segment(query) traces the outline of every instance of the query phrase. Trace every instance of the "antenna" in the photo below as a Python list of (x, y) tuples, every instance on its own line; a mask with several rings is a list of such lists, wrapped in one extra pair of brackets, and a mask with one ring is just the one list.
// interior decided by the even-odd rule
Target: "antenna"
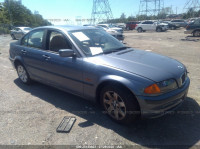
[(91, 24), (96, 24), (96, 23), (108, 21), (108, 20), (113, 19), (113, 15), (111, 10), (110, 5), (108, 0), (93, 0), (93, 7), (91, 17)]
[(151, 16), (159, 14), (164, 7), (164, 1), (162, 0), (140, 0), (140, 4), (139, 15), (144, 15), (149, 16), (149, 15)]

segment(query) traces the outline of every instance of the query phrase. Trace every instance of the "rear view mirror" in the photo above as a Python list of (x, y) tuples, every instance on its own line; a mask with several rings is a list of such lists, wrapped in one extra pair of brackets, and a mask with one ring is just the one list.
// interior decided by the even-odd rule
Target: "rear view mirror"
[(62, 57), (74, 57), (76, 55), (73, 50), (69, 49), (63, 49), (59, 50), (59, 55)]

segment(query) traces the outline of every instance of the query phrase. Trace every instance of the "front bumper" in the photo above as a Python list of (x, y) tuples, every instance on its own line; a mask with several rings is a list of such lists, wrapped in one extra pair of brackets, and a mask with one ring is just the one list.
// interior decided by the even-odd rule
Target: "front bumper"
[(155, 118), (160, 117), (172, 111), (176, 108), (184, 101), (187, 96), (187, 95), (189, 88), (190, 83), (190, 79), (188, 78), (184, 86), (183, 87), (171, 92), (167, 93), (163, 95), (157, 96), (148, 97), (142, 96), (137, 96), (138, 101), (140, 106), (142, 119), (143, 118)]
[(185, 29), (184, 34), (192, 34), (192, 30), (186, 30)]

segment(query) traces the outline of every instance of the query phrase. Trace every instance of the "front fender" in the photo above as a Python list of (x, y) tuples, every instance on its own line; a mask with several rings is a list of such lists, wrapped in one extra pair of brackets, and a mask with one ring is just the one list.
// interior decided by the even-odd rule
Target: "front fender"
[(140, 95), (144, 94), (143, 93), (144, 88), (146, 88), (146, 87), (151, 85), (153, 83), (152, 81), (145, 78), (138, 76), (134, 76), (136, 77), (129, 78), (113, 75), (107, 75), (105, 76), (104, 76), (100, 78), (98, 83), (97, 84), (96, 88), (97, 90), (99, 85), (100, 87), (102, 83), (103, 84), (107, 82), (116, 82), (121, 84), (130, 90), (135, 96)]

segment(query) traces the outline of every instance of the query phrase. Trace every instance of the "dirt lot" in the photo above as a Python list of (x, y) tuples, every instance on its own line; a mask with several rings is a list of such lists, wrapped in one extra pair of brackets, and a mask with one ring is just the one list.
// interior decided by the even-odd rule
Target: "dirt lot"
[[(191, 84), (187, 100), (183, 104), (174, 114), (170, 114), (158, 119), (144, 120), (140, 120), (130, 126), (123, 126), (115, 123), (102, 113), (99, 107), (91, 103), (80, 98), (58, 90), (35, 82), (32, 86), (26, 86), (20, 83), (17, 77), (16, 71), (12, 67), (8, 59), (9, 43), (12, 41), (9, 35), (5, 36), (0, 36), (0, 96), (0, 144), (3, 145), (85, 145), (139, 145), (136, 147), (154, 147), (151, 145), (187, 145), (187, 148), (200, 144), (200, 74), (200, 38), (187, 37), (183, 34), (183, 30), (177, 30), (159, 33), (154, 32), (138, 33), (134, 31), (125, 32), (127, 46), (128, 45), (135, 48), (146, 50), (175, 58), (185, 64), (190, 72)], [(77, 120), (74, 126), (69, 134), (62, 134), (56, 133), (56, 129), (64, 116), (75, 116)]]

